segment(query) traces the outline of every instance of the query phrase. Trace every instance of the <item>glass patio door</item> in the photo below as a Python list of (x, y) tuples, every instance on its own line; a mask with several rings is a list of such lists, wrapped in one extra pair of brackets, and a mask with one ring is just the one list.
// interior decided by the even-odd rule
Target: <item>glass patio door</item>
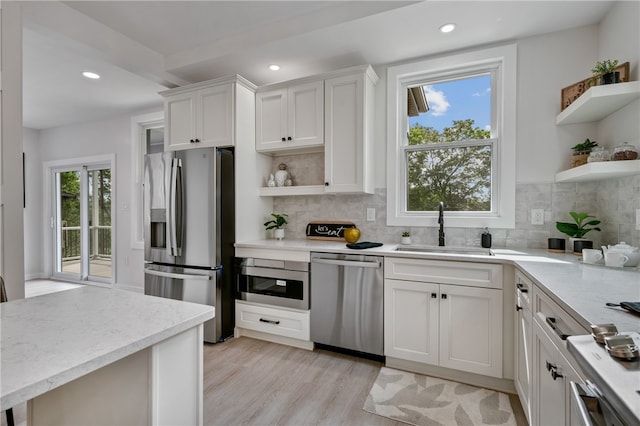
[(55, 198), (54, 215), (54, 276), (64, 279), (110, 283), (113, 277), (112, 236), (112, 182), (110, 165), (102, 164), (98, 165), (80, 165), (62, 170), (53, 170), (53, 177)]

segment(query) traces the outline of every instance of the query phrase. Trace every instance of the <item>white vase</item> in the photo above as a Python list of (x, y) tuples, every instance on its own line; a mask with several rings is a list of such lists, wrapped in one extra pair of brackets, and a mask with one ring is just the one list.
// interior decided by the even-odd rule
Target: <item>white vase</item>
[(403, 237), (405, 236), (401, 237), (401, 244), (408, 245), (412, 244), (411, 243), (411, 237)]
[(274, 234), (274, 239), (279, 240), (285, 239), (284, 238), (284, 229), (280, 228), (276, 229), (274, 229), (273, 236)]

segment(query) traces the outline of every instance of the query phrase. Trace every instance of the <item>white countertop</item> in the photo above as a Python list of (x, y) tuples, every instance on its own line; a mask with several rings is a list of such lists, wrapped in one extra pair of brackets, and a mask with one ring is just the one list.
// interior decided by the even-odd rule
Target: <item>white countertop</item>
[(0, 411), (30, 399), (200, 324), (214, 316), (214, 307), (143, 295), (127, 291), (86, 286), (79, 288), (0, 304), (1, 330), (0, 363), (1, 371), (0, 388), (1, 392)]
[(236, 248), (273, 250), (298, 252), (307, 251), (364, 254), (386, 256), (512, 264), (533, 280), (584, 327), (589, 330), (591, 324), (614, 323), (620, 331), (631, 331), (640, 332), (640, 318), (619, 308), (605, 306), (605, 302), (640, 301), (640, 270), (636, 268), (612, 268), (603, 266), (582, 264), (579, 257), (569, 253), (565, 254), (550, 253), (545, 250), (531, 250), (491, 249), (496, 256), (462, 254), (397, 251), (399, 244), (388, 244), (372, 249), (356, 250), (347, 248), (345, 242), (339, 241), (297, 240), (258, 240), (236, 243)]

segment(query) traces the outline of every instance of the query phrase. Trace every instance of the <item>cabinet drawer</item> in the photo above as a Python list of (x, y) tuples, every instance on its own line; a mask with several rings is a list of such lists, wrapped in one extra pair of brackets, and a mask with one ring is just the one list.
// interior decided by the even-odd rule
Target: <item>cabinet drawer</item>
[(429, 260), (406, 258), (387, 258), (385, 260), (385, 278), (398, 279), (402, 280), (448, 284), (501, 289), (503, 288), (502, 279), (503, 270), (502, 265), (494, 264), (467, 262)]
[(580, 335), (589, 334), (589, 331), (584, 328), (545, 293), (536, 286), (533, 292), (533, 313), (535, 321), (537, 321), (542, 329), (549, 335), (554, 344), (558, 347), (565, 357), (571, 358), (566, 347), (566, 338), (571, 335)]
[(532, 281), (519, 271), (517, 269), (515, 272), (515, 282), (516, 288), (515, 290), (517, 305), (526, 310), (531, 311), (531, 299), (533, 291), (534, 285)]
[(236, 301), (236, 327), (258, 331), (307, 341), (310, 341), (310, 318), (309, 311), (290, 310), (279, 308), (275, 308), (263, 305), (240, 301)]

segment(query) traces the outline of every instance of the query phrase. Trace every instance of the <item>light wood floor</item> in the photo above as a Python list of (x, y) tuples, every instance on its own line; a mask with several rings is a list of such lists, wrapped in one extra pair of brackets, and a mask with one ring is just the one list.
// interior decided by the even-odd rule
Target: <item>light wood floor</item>
[[(361, 410), (378, 373), (382, 363), (323, 350), (309, 351), (242, 337), (217, 344), (204, 344), (204, 425), (213, 425), (400, 425), (405, 425)], [(510, 394), (510, 401), (513, 408), (518, 426), (523, 426), (527, 424), (517, 396)], [(17, 426), (26, 425), (26, 403), (13, 408)], [(3, 412), (1, 424), (6, 426), (6, 420)]]
[(397, 422), (363, 411), (362, 407), (370, 389), (378, 375), (381, 363), (322, 350), (308, 351), (242, 337), (216, 345), (206, 344), (204, 352), (204, 422), (208, 425), (404, 425)]

